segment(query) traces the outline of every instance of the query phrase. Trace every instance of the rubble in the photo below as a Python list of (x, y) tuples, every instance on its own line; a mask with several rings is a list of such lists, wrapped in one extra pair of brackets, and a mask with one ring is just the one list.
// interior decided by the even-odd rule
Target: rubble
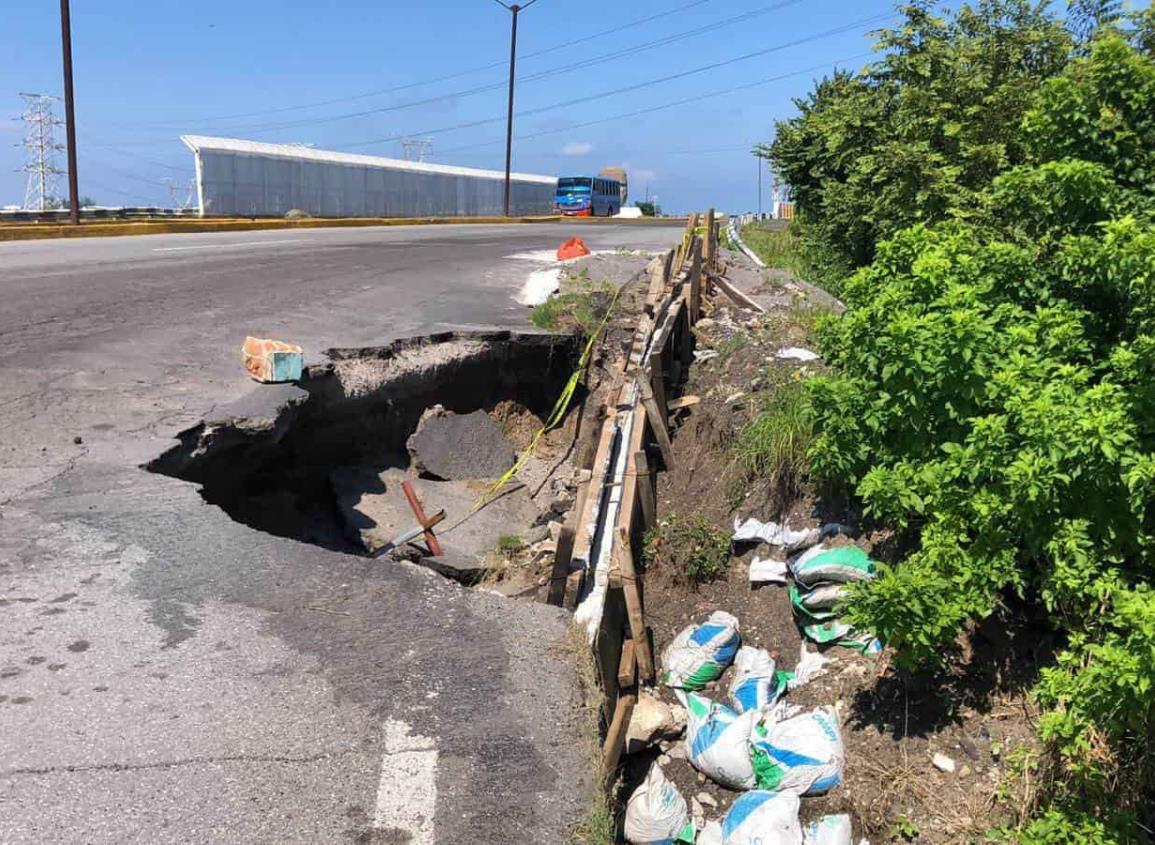
[(414, 432), (406, 443), (415, 471), (444, 480), (477, 479), (497, 479), (513, 465), (517, 457), (512, 447), (505, 438), (498, 423), (482, 409), (466, 414), (456, 414), (439, 405), (434, 405), (423, 414)]

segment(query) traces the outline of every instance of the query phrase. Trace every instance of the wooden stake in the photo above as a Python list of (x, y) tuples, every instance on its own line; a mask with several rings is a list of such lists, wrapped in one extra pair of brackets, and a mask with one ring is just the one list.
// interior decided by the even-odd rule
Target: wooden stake
[(619, 688), (628, 688), (634, 686), (636, 679), (636, 658), (633, 639), (624, 639), (617, 677)]
[(711, 207), (706, 213), (706, 220), (705, 225), (706, 231), (705, 236), (706, 242), (705, 253), (705, 261), (706, 267), (710, 270), (714, 270), (717, 258), (717, 248), (715, 218), (715, 210)]
[(402, 481), (402, 488), (406, 498), (417, 519), (418, 523), (424, 528), (423, 535), (430, 552), (435, 556), (442, 556), (442, 550), (432, 528), (444, 519), (444, 510), (430, 518), (425, 513), (410, 481)]
[(638, 483), (638, 488), (644, 523), (647, 530), (656, 523), (656, 479), (653, 475), (645, 451), (640, 450), (634, 453), (634, 461)]
[(691, 326), (697, 322), (700, 316), (701, 306), (702, 264), (702, 241), (696, 237), (693, 243), (690, 279), (689, 312)]
[(649, 381), (640, 370), (636, 380), (638, 386), (641, 400), (663, 458), (664, 465), (667, 470), (671, 469), (674, 464), (672, 445), (669, 436), (667, 420), (663, 415), (650, 386)]
[(620, 525), (616, 532), (613, 553), (616, 558), (622, 579), (622, 585), (637, 663), (639, 681), (652, 681), (654, 666), (646, 634), (639, 581), (634, 562), (629, 535)]
[(625, 739), (633, 709), (636, 703), (636, 694), (630, 693), (619, 696), (603, 747), (603, 775), (608, 779), (613, 775), (617, 768), (625, 743)]

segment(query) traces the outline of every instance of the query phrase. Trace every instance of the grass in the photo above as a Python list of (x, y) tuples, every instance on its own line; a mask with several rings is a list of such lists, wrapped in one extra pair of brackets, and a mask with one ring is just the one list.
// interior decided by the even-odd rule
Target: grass
[(502, 554), (511, 555), (518, 553), (527, 546), (523, 538), (517, 535), (500, 535), (497, 541), (497, 551)]
[(764, 478), (786, 500), (799, 494), (801, 484), (808, 472), (807, 454), (813, 438), (813, 434), (807, 399), (801, 381), (791, 379), (777, 385), (770, 390), (755, 414), (739, 432), (734, 446), (736, 460), (747, 478)]
[(801, 248), (801, 240), (791, 227), (769, 228), (758, 222), (752, 222), (742, 228), (741, 237), (744, 243), (770, 267), (786, 270), (801, 278), (805, 264)]
[(536, 327), (549, 331), (560, 331), (570, 329), (575, 329), (584, 335), (589, 335), (594, 331), (605, 315), (613, 298), (613, 286), (606, 282), (596, 286), (588, 282), (583, 282), (581, 290), (561, 293), (534, 307), (530, 313), (530, 320)]
[(729, 532), (715, 527), (703, 515), (684, 516), (673, 514), (655, 524), (646, 534), (644, 543), (646, 560), (651, 563), (658, 562), (668, 562), (672, 567), (678, 580), (700, 583), (712, 580), (724, 574), (728, 567), (731, 555), (731, 540)]
[(604, 698), (599, 684), (593, 652), (588, 642), (585, 627), (576, 624), (570, 626), (561, 644), (576, 672), (582, 696), (582, 707), (579, 715), (583, 736), (583, 744), (594, 786), (588, 808), (567, 839), (567, 845), (611, 845), (616, 842), (616, 824), (608, 793), (603, 787), (600, 729), (600, 716)]

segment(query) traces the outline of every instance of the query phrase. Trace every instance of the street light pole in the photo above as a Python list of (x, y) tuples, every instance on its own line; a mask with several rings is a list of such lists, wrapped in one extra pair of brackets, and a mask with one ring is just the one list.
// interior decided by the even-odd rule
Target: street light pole
[(67, 155), (68, 159), (68, 176), (70, 200), (70, 222), (75, 225), (79, 224), (79, 200), (77, 162), (77, 153), (74, 104), (71, 35), (69, 0), (61, 0), (61, 30), (62, 42)]
[(762, 220), (762, 210), (763, 206), (762, 197), (762, 157), (757, 155), (758, 163), (758, 219)]
[(505, 217), (510, 217), (511, 169), (514, 97), (518, 14), (537, 0), (531, 0), (524, 4), (507, 4), (499, 0), (494, 1), (512, 13), (510, 52), (506, 143), (503, 213)]

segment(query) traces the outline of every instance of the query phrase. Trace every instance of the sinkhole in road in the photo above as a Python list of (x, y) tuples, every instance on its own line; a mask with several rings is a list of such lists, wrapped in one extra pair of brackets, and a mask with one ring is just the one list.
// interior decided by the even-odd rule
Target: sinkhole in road
[[(451, 460), (466, 466), (452, 478), (436, 475), (412, 456), (409, 439), (431, 414), (459, 418), (481, 411), (487, 426), (496, 427), (510, 457), (548, 415), (577, 363), (579, 348), (573, 335), (503, 332), (445, 333), (400, 340), (383, 347), (327, 350), (328, 363), (309, 367), (296, 385), (261, 385), (240, 401), (215, 410), (201, 422), (178, 435), (178, 443), (145, 466), (147, 470), (199, 484), (202, 497), (239, 522), (262, 531), (349, 553), (372, 554), (404, 528), (417, 524), (400, 488), (400, 479), (411, 479), (428, 512), (446, 508), (448, 526), (492, 481), (492, 465), (485, 475), (468, 479), (470, 463), (486, 464), (477, 441), (463, 435), (460, 443), (440, 444)], [(546, 517), (525, 493), (520, 500), (511, 495), (449, 536), (445, 557), (479, 557), (483, 548), (492, 549), (500, 534), (525, 529)]]

